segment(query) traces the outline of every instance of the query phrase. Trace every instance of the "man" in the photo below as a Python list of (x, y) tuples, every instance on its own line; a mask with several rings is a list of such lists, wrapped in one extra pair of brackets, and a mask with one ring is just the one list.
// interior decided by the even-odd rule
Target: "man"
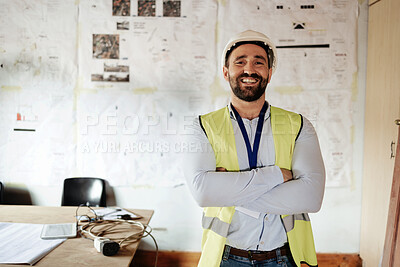
[(300, 115), (271, 106), (265, 99), (265, 90), (276, 67), (277, 57), (276, 48), (266, 35), (253, 31), (245, 31), (232, 38), (225, 47), (222, 57), (224, 79), (229, 82), (231, 89), (231, 102), (229, 106), (202, 116), (195, 120), (193, 128), (195, 134), (190, 136), (189, 142), (202, 144), (202, 153), (190, 153), (185, 164), (185, 172), (188, 186), (195, 199), (204, 210), (202, 223), (203, 229), (202, 253), (198, 266), (255, 266), (300, 266), (300, 261), (316, 267), (317, 263), (310, 221), (307, 212), (316, 212), (320, 209), (324, 192), (325, 178), (325, 171), (317, 137), (314, 128), (308, 120)]

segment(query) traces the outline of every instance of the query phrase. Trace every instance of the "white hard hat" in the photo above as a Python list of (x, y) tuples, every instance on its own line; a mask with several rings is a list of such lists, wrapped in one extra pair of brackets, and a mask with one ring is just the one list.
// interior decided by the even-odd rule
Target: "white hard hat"
[(272, 65), (268, 67), (272, 68), (272, 72), (274, 72), (276, 68), (277, 64), (277, 54), (275, 45), (272, 42), (267, 36), (259, 32), (249, 30), (242, 32), (235, 36), (231, 38), (223, 50), (221, 62), (222, 66), (224, 67), (227, 54), (228, 53), (230, 53), (232, 48), (234, 48), (237, 43), (242, 42), (260, 42), (267, 46), (269, 48), (267, 52), (268, 56), (270, 57), (272, 51)]

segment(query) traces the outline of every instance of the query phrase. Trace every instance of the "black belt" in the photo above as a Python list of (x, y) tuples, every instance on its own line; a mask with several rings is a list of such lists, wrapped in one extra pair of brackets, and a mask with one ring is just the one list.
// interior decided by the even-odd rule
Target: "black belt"
[(288, 244), (286, 243), (285, 245), (279, 248), (269, 251), (246, 250), (243, 250), (232, 247), (226, 248), (229, 246), (225, 245), (225, 251), (229, 249), (229, 254), (242, 257), (248, 258), (249, 260), (253, 260), (260, 261), (273, 259), (277, 258), (278, 251), (279, 249), (279, 254), (282, 256), (289, 256), (290, 254), (290, 250)]

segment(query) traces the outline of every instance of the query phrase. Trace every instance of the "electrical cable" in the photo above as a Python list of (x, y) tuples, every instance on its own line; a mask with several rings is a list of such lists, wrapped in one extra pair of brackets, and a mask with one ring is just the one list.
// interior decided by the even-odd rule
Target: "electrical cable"
[(156, 241), (156, 240), (153, 235), (150, 234), (150, 232), (146, 232), (148, 233), (148, 237), (149, 236), (153, 239), (155, 246), (156, 250), (155, 265), (153, 266), (157, 267), (158, 257), (158, 245)]
[[(95, 248), (100, 252), (107, 256), (111, 256), (117, 253), (120, 247), (128, 243), (133, 243), (138, 241), (142, 238), (149, 236), (153, 239), (156, 249), (155, 264), (154, 266), (156, 267), (158, 262), (158, 245), (155, 238), (151, 233), (152, 229), (149, 225), (145, 225), (137, 221), (120, 219), (104, 220), (98, 217), (94, 209), (87, 205), (83, 205), (78, 206), (75, 213), (76, 217), (79, 234), (84, 238), (94, 241)], [(111, 229), (123, 224), (127, 224), (136, 228), (138, 231), (132, 234), (119, 238), (110, 238), (104, 237), (104, 235), (113, 233)], [(78, 215), (78, 210), (82, 207), (87, 207), (94, 216), (89, 214)], [(95, 232), (95, 228), (100, 226), (104, 227), (98, 232)], [(85, 223), (82, 225), (78, 224)]]

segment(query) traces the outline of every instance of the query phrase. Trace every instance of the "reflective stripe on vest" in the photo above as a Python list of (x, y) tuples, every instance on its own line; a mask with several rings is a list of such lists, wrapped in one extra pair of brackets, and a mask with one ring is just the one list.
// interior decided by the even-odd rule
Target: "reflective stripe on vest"
[(223, 221), (217, 217), (208, 217), (203, 214), (202, 225), (203, 229), (211, 230), (212, 231), (223, 237), (227, 237), (228, 232), (230, 224), (226, 222)]
[(307, 213), (302, 213), (304, 214), (297, 214), (290, 216), (286, 215), (282, 215), (282, 219), (286, 232), (288, 232), (294, 229), (295, 223), (295, 221), (310, 221), (310, 219)]
[[(200, 117), (200, 122), (214, 151), (216, 162), (216, 167), (223, 167), (230, 171), (240, 171), (239, 167), (234, 133), (231, 121), (228, 106)], [(221, 261), (224, 247), (229, 228), (235, 209), (234, 207), (208, 207), (204, 209), (203, 222), (202, 254), (198, 266), (205, 267), (219, 266)], [(277, 166), (291, 170), (291, 164), (295, 141), (302, 125), (301, 115), (271, 106), (271, 125), (275, 148), (275, 163)], [(316, 266), (317, 262), (310, 220), (307, 214), (298, 214), (296, 215), (283, 215), (281, 216), (288, 239), (289, 244), (292, 254), (297, 266), (301, 266), (300, 262), (305, 262), (312, 266)]]

